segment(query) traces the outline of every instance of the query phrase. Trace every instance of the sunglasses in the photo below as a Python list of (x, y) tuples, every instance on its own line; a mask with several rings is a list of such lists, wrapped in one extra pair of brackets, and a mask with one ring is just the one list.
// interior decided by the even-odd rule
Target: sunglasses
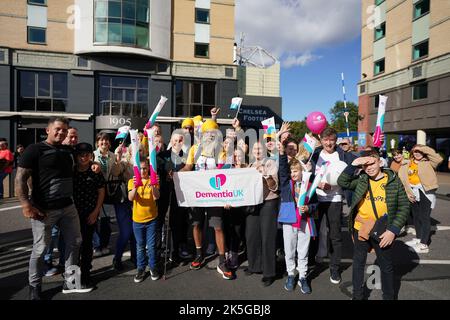
[(348, 145), (348, 143), (340, 143), (340, 145)]

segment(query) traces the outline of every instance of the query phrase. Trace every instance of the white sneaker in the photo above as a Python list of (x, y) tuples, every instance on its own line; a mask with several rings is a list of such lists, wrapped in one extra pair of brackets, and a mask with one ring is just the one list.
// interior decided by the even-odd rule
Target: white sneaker
[(410, 234), (416, 235), (416, 231), (414, 227), (407, 227), (406, 230), (407, 233)]
[(417, 253), (429, 253), (429, 249), (428, 245), (420, 243), (419, 243), (414, 246), (409, 248), (411, 251), (415, 251)]
[(413, 238), (412, 240), (405, 242), (405, 246), (406, 245), (410, 247), (413, 247), (420, 243), (420, 239), (416, 238)]
[(102, 250), (100, 249), (94, 249), (93, 257), (101, 257), (102, 255)]

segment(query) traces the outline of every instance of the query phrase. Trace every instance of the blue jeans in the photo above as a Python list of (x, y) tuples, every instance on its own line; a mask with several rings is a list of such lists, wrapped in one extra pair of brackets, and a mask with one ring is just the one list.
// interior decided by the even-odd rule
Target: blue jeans
[(145, 223), (137, 223), (133, 221), (133, 229), (136, 240), (137, 252), (137, 270), (144, 270), (147, 264), (147, 257), (148, 259), (148, 265), (150, 269), (154, 269), (156, 264), (155, 254), (156, 252), (156, 235), (157, 219), (153, 219), (152, 221)]
[(117, 260), (121, 260), (124, 251), (129, 241), (132, 261), (136, 259), (136, 241), (133, 232), (132, 209), (132, 203), (128, 201), (124, 201), (126, 202), (114, 205), (119, 232), (116, 244), (116, 248), (114, 258)]
[(56, 224), (52, 226), (51, 235), (51, 239), (50, 243), (47, 248), (45, 253), (44, 260), (46, 263), (51, 264), (52, 262), (53, 256), (53, 252), (55, 247), (58, 247), (59, 253), (59, 264), (60, 266), (64, 266), (65, 262), (65, 243), (59, 228)]

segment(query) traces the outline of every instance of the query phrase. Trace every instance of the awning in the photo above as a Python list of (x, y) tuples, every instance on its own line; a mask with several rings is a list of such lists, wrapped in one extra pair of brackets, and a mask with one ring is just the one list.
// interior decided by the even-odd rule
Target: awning
[(78, 113), (54, 112), (44, 112), (22, 111), (0, 111), (0, 118), (5, 118), (9, 117), (18, 116), (29, 118), (49, 118), (53, 116), (58, 116), (65, 117), (72, 120), (90, 120), (93, 115), (93, 114)]

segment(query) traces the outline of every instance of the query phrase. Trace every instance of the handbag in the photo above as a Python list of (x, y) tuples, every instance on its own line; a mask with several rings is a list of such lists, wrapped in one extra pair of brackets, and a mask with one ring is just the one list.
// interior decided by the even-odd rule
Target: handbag
[(371, 188), (370, 181), (369, 182), (369, 190), (370, 198), (373, 210), (375, 215), (377, 219), (372, 229), (369, 234), (375, 241), (379, 242), (382, 240), (378, 237), (380, 236), (386, 231), (387, 227), (388, 220), (387, 218), (387, 214), (386, 214), (381, 217), (379, 217), (377, 211), (376, 206), (374, 202), (373, 193)]
[(105, 204), (118, 204), (124, 202), (125, 196), (126, 193), (124, 191), (125, 185), (122, 178), (120, 177), (117, 179), (108, 179), (108, 181), (106, 181), (106, 189), (104, 201)]

